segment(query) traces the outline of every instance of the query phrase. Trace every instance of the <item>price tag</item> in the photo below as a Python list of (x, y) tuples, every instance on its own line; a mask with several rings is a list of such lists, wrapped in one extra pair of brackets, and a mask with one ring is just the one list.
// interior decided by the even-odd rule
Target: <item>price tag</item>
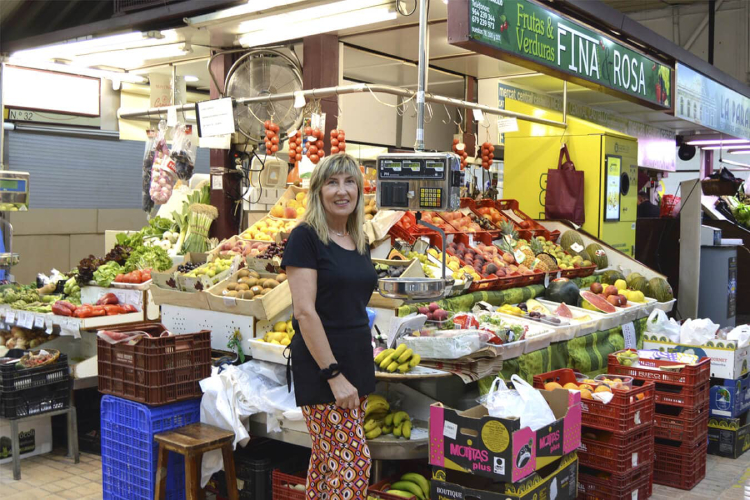
[(16, 321), (16, 317), (15, 312), (11, 310), (6, 313), (5, 318), (5, 323), (13, 325)]
[(443, 435), (451, 439), (455, 440), (457, 436), (457, 424), (445, 420), (444, 425)]
[(622, 325), (622, 332), (623, 332), (625, 348), (628, 349), (636, 349), (636, 333), (635, 328), (632, 322), (630, 322)]
[(233, 134), (235, 129), (233, 103), (231, 98), (224, 98), (199, 102), (196, 107), (199, 137), (208, 137)]
[(583, 251), (584, 249), (584, 247), (576, 242), (575, 242), (571, 245), (570, 249), (577, 253), (579, 253)]
[(474, 120), (478, 122), (483, 122), (484, 118), (483, 113), (480, 109), (473, 109), (473, 112)]
[(504, 118), (498, 119), (497, 124), (499, 133), (503, 133), (514, 132), (518, 131), (518, 123), (516, 117), (510, 118)]
[(474, 240), (473, 235), (469, 234), (468, 236), (469, 244), (470, 247), (474, 247)]
[(53, 318), (45, 318), (44, 322), (45, 324), (45, 330), (47, 334), (52, 334), (53, 332), (54, 325), (52, 319)]
[(40, 315), (36, 315), (34, 319), (34, 328), (38, 329), (42, 329), (45, 328), (45, 318)]
[(550, 279), (550, 275), (549, 273), (545, 273), (544, 286), (546, 289), (549, 285)]
[(66, 336), (72, 336), (76, 338), (80, 338), (80, 322), (70, 319), (64, 319), (60, 321), (61, 335)]
[(31, 313), (24, 312), (19, 314), (19, 321), (18, 323), (20, 327), (29, 329), (33, 328), (33, 324), (34, 318)]
[(631, 458), (632, 463), (632, 467), (637, 467), (638, 463), (638, 453), (636, 452), (634, 453), (632, 453)]
[(638, 488), (631, 493), (631, 500), (638, 500)]
[(294, 92), (294, 108), (301, 108), (305, 107), (306, 103), (305, 97), (301, 91), (298, 91)]
[(177, 107), (175, 106), (169, 106), (167, 112), (167, 126), (172, 127), (176, 126), (177, 124)]
[(232, 307), (236, 306), (236, 298), (234, 297), (224, 296), (223, 299), (224, 305), (228, 307)]

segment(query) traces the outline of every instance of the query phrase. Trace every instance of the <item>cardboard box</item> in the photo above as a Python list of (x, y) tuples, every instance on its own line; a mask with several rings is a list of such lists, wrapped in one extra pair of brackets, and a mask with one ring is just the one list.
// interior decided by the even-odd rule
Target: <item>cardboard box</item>
[(726, 419), (713, 417), (709, 419), (708, 428), (708, 454), (717, 455), (736, 459), (750, 449), (750, 410), (737, 418)]
[(208, 292), (194, 292), (196, 293), (185, 292), (175, 289), (166, 289), (158, 287), (151, 287), (150, 294), (154, 302), (158, 307), (165, 304), (204, 310), (210, 310), (207, 298)]
[(714, 379), (711, 381), (710, 396), (710, 415), (723, 418), (736, 418), (750, 409), (750, 373), (738, 379)]
[(514, 483), (497, 483), (492, 480), (437, 467), (433, 467), (433, 476), (431, 482), (431, 499), (438, 500), (471, 499), (494, 500), (538, 500), (542, 499), (571, 500), (577, 498), (578, 459), (576, 453), (571, 453), (562, 458), (555, 461), (537, 472), (533, 473), (524, 480)]
[(727, 379), (737, 379), (748, 373), (748, 366), (750, 362), (750, 346), (737, 348), (738, 341), (726, 341), (720, 340), (710, 341), (704, 345), (689, 345), (670, 342), (663, 336), (645, 333), (643, 346), (643, 350), (657, 350), (665, 352), (687, 352), (698, 356), (711, 358), (711, 377)]
[[(407, 267), (401, 275), (401, 277), (425, 277), (421, 264), (417, 259), (407, 260), (396, 260), (372, 259), (373, 264), (383, 264), (391, 266), (405, 266)], [(398, 309), (405, 301), (396, 299), (385, 298), (376, 290), (372, 295), (367, 307), (390, 309)]]
[[(42, 454), (51, 452), (52, 448), (52, 440), (51, 417), (39, 416), (41, 417), (25, 421), (19, 423), (19, 442), (21, 453), (20, 458), (23, 459)], [(8, 463), (12, 461), (10, 426), (9, 421), (3, 421), (0, 424), (0, 464)]]
[[(284, 281), (267, 293), (250, 300), (240, 299), (232, 297), (225, 297), (223, 293), (230, 282), (237, 282), (239, 271), (230, 277), (209, 289), (207, 297), (210, 309), (219, 312), (252, 316), (261, 320), (274, 318), (291, 306), (292, 299), (288, 281)], [(268, 273), (259, 273), (262, 278), (275, 278), (276, 275)]]
[(489, 416), (486, 407), (479, 405), (463, 412), (444, 407), (441, 403), (432, 405), (430, 413), (430, 442), (429, 459), (431, 465), (493, 478), (495, 481), (516, 482), (530, 475), (535, 471), (576, 450), (581, 442), (581, 414), (580, 394), (561, 389), (550, 391), (539, 391), (546, 400), (557, 419), (554, 423), (535, 431), (528, 427), (521, 428), (520, 418), (498, 418)]
[[(167, 270), (159, 272), (152, 271), (152, 284), (156, 287), (168, 290), (180, 290), (176, 275), (179, 265), (177, 264)], [(204, 253), (188, 253), (184, 255), (183, 263), (205, 263), (208, 259), (208, 254)]]

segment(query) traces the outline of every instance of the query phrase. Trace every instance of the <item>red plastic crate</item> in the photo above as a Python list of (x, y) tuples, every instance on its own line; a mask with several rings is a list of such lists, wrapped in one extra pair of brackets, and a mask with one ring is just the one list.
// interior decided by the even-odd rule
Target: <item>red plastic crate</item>
[(306, 477), (282, 473), (278, 470), (274, 470), (272, 473), (272, 492), (274, 500), (305, 500), (306, 496), (305, 491), (292, 488), (293, 486), (302, 485), (306, 485)]
[[(653, 458), (654, 439), (653, 434), (653, 426), (649, 426), (628, 435), (584, 428), (582, 430), (582, 438), (578, 453), (580, 464), (616, 474), (624, 474), (646, 462), (651, 462)], [(584, 437), (591, 433), (596, 434), (596, 438)]]
[(703, 408), (708, 405), (710, 394), (710, 382), (706, 382), (695, 390), (684, 387), (680, 388), (680, 391), (672, 389), (679, 386), (668, 386), (665, 384), (656, 383), (656, 391), (655, 400), (657, 404), (663, 404), (693, 409)]
[(681, 452), (670, 446), (655, 445), (654, 482), (664, 485), (686, 490), (690, 490), (706, 476), (707, 442), (705, 442), (693, 452)]
[[(540, 224), (520, 210), (519, 205), (517, 200), (509, 199), (504, 200), (495, 200), (495, 207), (505, 216), (512, 221), (519, 235), (519, 237), (528, 241), (537, 236), (543, 236), (549, 241), (556, 242), (560, 234), (557, 230), (550, 232)], [(516, 222), (513, 218), (508, 216), (504, 211), (511, 211), (517, 218), (521, 219), (521, 223)]]
[(388, 478), (371, 485), (368, 489), (367, 496), (381, 499), (382, 500), (404, 500), (404, 498), (408, 500), (418, 500), (416, 496), (402, 497), (390, 494), (385, 492), (397, 478)]
[(401, 219), (394, 224), (389, 231), (392, 241), (396, 238), (401, 239), (412, 245), (419, 237), (424, 236), (437, 235), (438, 233), (424, 226), (416, 224), (416, 218), (413, 212), (408, 211), (404, 213)]
[[(639, 359), (640, 367), (629, 367), (621, 365), (617, 360), (617, 352), (608, 355), (608, 371), (612, 373), (631, 376), (636, 379), (645, 380), (689, 387), (697, 387), (710, 380), (710, 358), (701, 358), (696, 365), (685, 365), (681, 363), (665, 360)], [(676, 371), (664, 371), (659, 368), (672, 366), (684, 366)]]
[[(617, 390), (613, 391), (614, 396), (610, 403), (606, 404), (593, 400), (581, 400), (582, 414), (582, 425), (608, 431), (623, 433), (628, 433), (649, 425), (654, 421), (654, 384), (645, 384), (640, 387), (634, 387), (629, 391)], [(564, 386), (568, 382), (578, 383), (573, 370), (566, 368), (534, 376), (533, 385), (537, 388), (543, 388), (545, 383), (554, 381)]]
[(109, 329), (122, 332), (139, 331), (149, 334), (132, 345), (128, 343), (111, 344), (101, 338), (97, 338), (98, 370), (98, 388), (100, 392), (133, 401), (151, 405), (161, 405), (203, 396), (199, 384), (200, 380), (209, 377), (211, 372), (211, 332), (206, 330), (196, 333), (158, 337), (167, 330), (163, 325), (156, 323), (144, 323)]
[(638, 491), (637, 498), (647, 498), (651, 496), (652, 488), (653, 462), (647, 462), (625, 474), (612, 474), (582, 465), (579, 469), (578, 482), (578, 498), (594, 500), (612, 499), (617, 500), (631, 500), (637, 496), (633, 492)]
[(707, 428), (709, 417), (708, 404), (701, 408), (693, 409), (664, 405), (656, 405), (654, 420), (655, 424), (655, 437), (680, 441), (695, 441)]

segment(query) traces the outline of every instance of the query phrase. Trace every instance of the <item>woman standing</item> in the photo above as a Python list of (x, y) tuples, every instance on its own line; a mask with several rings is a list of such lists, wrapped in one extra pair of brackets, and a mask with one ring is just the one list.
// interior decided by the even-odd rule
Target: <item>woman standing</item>
[(301, 224), (293, 230), (287, 242), (282, 263), (286, 269), (293, 302), (295, 334), (290, 345), (293, 379), (297, 405), (302, 407), (312, 441), (312, 452), (306, 485), (307, 499), (365, 499), (369, 480), (371, 461), (363, 427), (366, 398), (375, 388), (373, 354), (366, 306), (377, 283), (377, 275), (371, 262), (368, 244), (363, 229), (364, 216), (363, 179), (357, 163), (350, 155), (338, 154), (327, 157), (315, 167), (311, 177), (307, 208)]

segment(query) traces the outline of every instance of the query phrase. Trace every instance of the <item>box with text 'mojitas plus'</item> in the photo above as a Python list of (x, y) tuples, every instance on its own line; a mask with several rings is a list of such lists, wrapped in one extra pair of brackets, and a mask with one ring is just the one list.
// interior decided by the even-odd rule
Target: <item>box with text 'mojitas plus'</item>
[(522, 427), (519, 418), (497, 418), (489, 415), (486, 407), (480, 405), (465, 411), (454, 410), (437, 403), (430, 408), (430, 451), (429, 456), (431, 465), (492, 478), (497, 481), (516, 482), (578, 448), (581, 442), (581, 414), (580, 393), (570, 393), (562, 388), (551, 391), (540, 391), (554, 414), (556, 421), (535, 431), (528, 427)]

